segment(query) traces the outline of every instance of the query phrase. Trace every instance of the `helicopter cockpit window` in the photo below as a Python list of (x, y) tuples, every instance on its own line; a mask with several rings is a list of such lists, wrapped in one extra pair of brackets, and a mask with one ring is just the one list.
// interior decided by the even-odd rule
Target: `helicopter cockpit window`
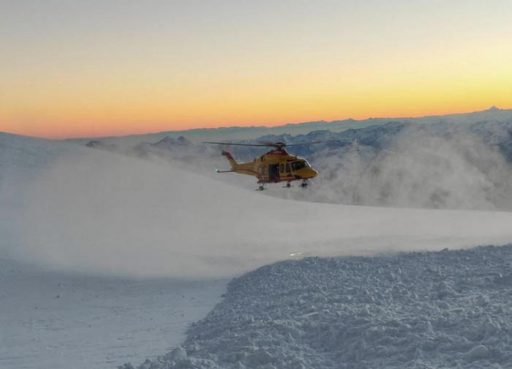
[(294, 171), (299, 170), (305, 167), (306, 167), (306, 163), (303, 161), (295, 161), (297, 162), (292, 162), (291, 166)]

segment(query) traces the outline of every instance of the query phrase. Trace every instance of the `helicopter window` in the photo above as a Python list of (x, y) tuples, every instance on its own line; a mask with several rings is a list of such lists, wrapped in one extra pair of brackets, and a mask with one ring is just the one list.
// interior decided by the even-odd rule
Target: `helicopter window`
[(304, 161), (295, 161), (297, 162), (292, 162), (291, 166), (294, 171), (299, 170), (305, 167), (306, 167), (306, 165)]

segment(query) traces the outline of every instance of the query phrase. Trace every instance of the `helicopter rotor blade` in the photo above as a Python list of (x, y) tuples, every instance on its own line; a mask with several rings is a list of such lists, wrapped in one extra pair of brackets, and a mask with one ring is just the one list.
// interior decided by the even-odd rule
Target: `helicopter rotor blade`
[(214, 142), (206, 141), (202, 143), (204, 143), (208, 144), (225, 145), (242, 146), (263, 147), (274, 147), (279, 149), (281, 148), (295, 146), (307, 145), (314, 144), (324, 143), (327, 141), (316, 141), (304, 142), (288, 144), (284, 142), (281, 141), (277, 142), (262, 142), (254, 144), (246, 143), (242, 143), (220, 142)]
[(276, 146), (273, 144), (250, 144), (240, 143), (222, 142), (208, 142), (206, 141), (202, 143), (211, 144), (224, 145), (243, 146), (257, 146), (261, 147)]
[(302, 142), (298, 143), (286, 144), (285, 146), (289, 147), (294, 146), (308, 145), (315, 144), (325, 143), (327, 141), (311, 141), (309, 142)]

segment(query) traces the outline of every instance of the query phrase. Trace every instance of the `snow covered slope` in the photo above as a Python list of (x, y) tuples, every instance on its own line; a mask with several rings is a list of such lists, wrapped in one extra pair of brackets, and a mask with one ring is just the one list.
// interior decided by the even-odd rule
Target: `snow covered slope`
[(35, 181), (38, 177), (52, 166), (58, 158), (65, 157), (73, 153), (77, 155), (87, 151), (74, 144), (63, 142), (47, 140), (8, 134), (0, 132), (0, 253), (0, 257), (7, 257), (11, 251), (20, 249), (20, 235), (28, 226), (19, 216), (19, 211), (26, 203), (27, 198), (24, 193), (25, 188)]
[(70, 152), (78, 153), (84, 150), (77, 145), (60, 141), (56, 141), (27, 137), (0, 132), (0, 186), (4, 180), (11, 179), (18, 179), (21, 177), (38, 173), (45, 169), (59, 157), (67, 154)]
[[(0, 256), (26, 261), (56, 270), (48, 278), (23, 272), (19, 278), (8, 273), (1, 276), (5, 286), (0, 290), (8, 296), (0, 307), (2, 327), (10, 328), (10, 335), (2, 337), (4, 351), (0, 355), (5, 364), (22, 365), (23, 354), (15, 348), (30, 345), (32, 357), (27, 366), (41, 359), (55, 367), (68, 363), (81, 355), (75, 348), (87, 346), (91, 355), (98, 354), (100, 347), (118, 347), (110, 357), (122, 358), (128, 347), (141, 346), (140, 357), (153, 354), (162, 347), (143, 346), (145, 334), (138, 334), (128, 345), (110, 346), (117, 337), (99, 333), (105, 340), (105, 344), (86, 346), (88, 325), (97, 318), (97, 322), (114, 322), (117, 307), (132, 303), (135, 310), (142, 309), (164, 325), (164, 314), (147, 306), (143, 292), (134, 287), (137, 298), (120, 292), (107, 297), (101, 287), (110, 285), (109, 291), (122, 291), (124, 282), (132, 286), (131, 277), (172, 277), (178, 280), (235, 276), (266, 264), (285, 259), (301, 259), (306, 256), (373, 255), (402, 250), (436, 250), (485, 244), (503, 244), (512, 241), (512, 213), (500, 212), (378, 208), (312, 203), (273, 198), (247, 188), (235, 187), (189, 171), (171, 161), (149, 161), (80, 146), (76, 144), (35, 140), (6, 135), (0, 138), (0, 166), (4, 169), (0, 181)], [(165, 296), (159, 295), (159, 289), (149, 284), (148, 289), (157, 292), (147, 297), (157, 304), (172, 304), (173, 291), (167, 291)], [(130, 321), (130, 314), (120, 314), (119, 326), (126, 324), (144, 328)], [(126, 277), (120, 285), (106, 278), (113, 275)], [(67, 358), (62, 362), (50, 357), (55, 351)], [(58, 330), (63, 328), (77, 334), (71, 337)], [(104, 275), (105, 279), (91, 281), (91, 275)], [(75, 280), (77, 271), (88, 278)], [(72, 346), (66, 346), (62, 339), (67, 337)], [(80, 300), (87, 295), (90, 306)], [(486, 349), (476, 348), (478, 355)], [(178, 350), (173, 356), (184, 354)]]
[(23, 190), (24, 206), (10, 212), (19, 231), (16, 250), (11, 250), (17, 257), (63, 269), (123, 275), (191, 277), (223, 277), (236, 275), (274, 261), (312, 255), (371, 255), (390, 251), (435, 249), (506, 243), (512, 240), (512, 213), (502, 212), (421, 210), (364, 207), (309, 203), (272, 198), (251, 189), (237, 188), (185, 170), (171, 163), (159, 163), (125, 157), (108, 152), (91, 149), (86, 153), (69, 153), (55, 161), (53, 165)]
[(180, 281), (167, 279), (141, 280), (113, 278), (48, 271), (29, 265), (0, 258), (0, 369), (104, 369), (113, 368), (128, 361), (141, 362), (148, 357), (153, 358), (179, 345), (183, 340), (186, 329), (190, 323), (204, 317), (219, 299), (225, 288), (225, 281)]
[(183, 346), (156, 360), (146, 362), (139, 369), (207, 368), (212, 369), (276, 368), (285, 369), (368, 368), (391, 369), (466, 368), (512, 368), (512, 311), (509, 304), (512, 293), (511, 279), (512, 246), (500, 247), (482, 247), (470, 250), (402, 254), (393, 256), (362, 258), (358, 257), (325, 259), (309, 258), (299, 261), (289, 261), (266, 266), (232, 281), (222, 302), (203, 320), (191, 327)]
[[(62, 369), (111, 368), (128, 361), (138, 362), (147, 357), (153, 357), (177, 345), (182, 341), (185, 330), (190, 323), (204, 316), (213, 306), (224, 290), (226, 281), (187, 281), (171, 279), (143, 280), (78, 273), (70, 267), (67, 272), (42, 268), (36, 264), (45, 264), (58, 269), (50, 254), (42, 261), (37, 259), (38, 253), (28, 254), (31, 246), (25, 243), (26, 237), (40, 224), (46, 222), (58, 209), (51, 204), (41, 218), (23, 217), (32, 206), (30, 194), (38, 194), (40, 181), (61, 160), (70, 160), (77, 164), (91, 154), (91, 150), (72, 143), (36, 139), (0, 133), (0, 368), (19, 369)], [(56, 181), (66, 181), (66, 178), (51, 178)], [(75, 249), (76, 257), (80, 259), (80, 250)], [(57, 238), (60, 227), (53, 229)], [(80, 188), (76, 188), (75, 194), (80, 197)], [(32, 259), (35, 265), (23, 263)], [(92, 243), (92, 234), (85, 238)], [(71, 208), (66, 216), (73, 216)], [(45, 246), (38, 251), (45, 253)], [(63, 249), (68, 245), (60, 244)]]

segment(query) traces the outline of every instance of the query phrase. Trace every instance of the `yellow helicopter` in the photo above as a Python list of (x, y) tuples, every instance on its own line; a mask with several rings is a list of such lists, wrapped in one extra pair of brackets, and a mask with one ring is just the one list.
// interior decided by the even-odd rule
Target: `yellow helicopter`
[(264, 184), (273, 183), (286, 182), (286, 187), (291, 187), (291, 181), (301, 181), (301, 187), (305, 188), (308, 184), (308, 180), (316, 177), (318, 173), (305, 159), (291, 155), (285, 150), (285, 147), (321, 143), (319, 142), (314, 142), (294, 144), (287, 144), (283, 142), (276, 142), (252, 144), (219, 142), (204, 142), (209, 144), (241, 146), (272, 147), (273, 149), (249, 162), (243, 163), (238, 163), (228, 151), (223, 150), (222, 155), (226, 157), (231, 166), (231, 170), (217, 170), (218, 173), (228, 173), (232, 172), (242, 174), (254, 176), (258, 179), (259, 190), (264, 190)]

